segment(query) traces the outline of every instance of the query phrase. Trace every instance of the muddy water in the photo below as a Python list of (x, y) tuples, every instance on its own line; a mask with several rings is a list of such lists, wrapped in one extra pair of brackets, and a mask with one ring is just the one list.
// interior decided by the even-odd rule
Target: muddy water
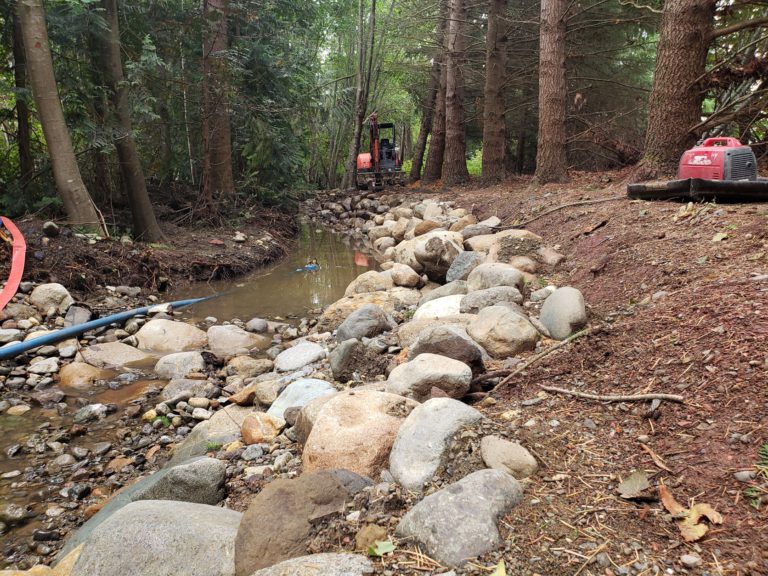
[[(342, 297), (348, 284), (359, 275), (369, 269), (375, 269), (376, 262), (352, 245), (349, 239), (325, 230), (320, 230), (305, 224), (301, 229), (297, 243), (289, 256), (276, 265), (235, 281), (224, 281), (190, 287), (169, 296), (169, 300), (218, 294), (217, 298), (196, 305), (185, 310), (185, 317), (198, 320), (210, 316), (223, 320), (237, 318), (246, 321), (254, 317), (271, 319), (301, 317), (309, 311), (329, 304)], [(318, 271), (304, 271), (303, 267), (312, 259), (316, 259), (319, 265)]]

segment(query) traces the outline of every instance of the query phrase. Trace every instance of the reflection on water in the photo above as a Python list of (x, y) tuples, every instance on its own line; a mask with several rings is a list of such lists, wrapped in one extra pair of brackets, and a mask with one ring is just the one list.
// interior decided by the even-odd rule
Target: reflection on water
[[(222, 293), (218, 298), (196, 305), (184, 311), (186, 317), (196, 319), (213, 316), (221, 320), (239, 318), (246, 321), (254, 317), (266, 318), (300, 316), (305, 315), (309, 310), (328, 305), (342, 297), (348, 284), (360, 274), (377, 265), (372, 258), (355, 249), (346, 237), (303, 224), (297, 244), (288, 256), (277, 265), (236, 280), (216, 282), (205, 285), (195, 285), (173, 294), (168, 300), (175, 300), (215, 293)], [(319, 265), (318, 271), (306, 271), (302, 268), (315, 258)]]

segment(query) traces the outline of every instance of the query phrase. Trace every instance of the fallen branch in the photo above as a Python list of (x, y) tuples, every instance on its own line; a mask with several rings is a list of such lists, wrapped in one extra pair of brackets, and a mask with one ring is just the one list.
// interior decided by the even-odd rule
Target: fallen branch
[(621, 402), (644, 401), (657, 399), (680, 403), (684, 403), (684, 398), (679, 395), (660, 393), (655, 393), (632, 395), (601, 395), (560, 388), (551, 386), (539, 385), (539, 387), (548, 392), (565, 394), (583, 398), (606, 402)]
[(561, 205), (546, 211), (521, 223), (513, 224), (511, 228), (523, 228), (533, 222), (543, 217), (563, 209), (577, 206), (594, 204), (625, 199), (628, 197), (624, 194), (600, 199), (575, 202)]
[(539, 353), (532, 357), (517, 368), (512, 370), (505, 370), (497, 371), (482, 375), (475, 379), (473, 384), (497, 377), (506, 376), (503, 380), (496, 385), (489, 393), (492, 393), (505, 386), (511, 381), (513, 377), (523, 372), (532, 365), (553, 352), (563, 347), (577, 339), (596, 332), (602, 327), (596, 326), (578, 332), (570, 336), (566, 339)]

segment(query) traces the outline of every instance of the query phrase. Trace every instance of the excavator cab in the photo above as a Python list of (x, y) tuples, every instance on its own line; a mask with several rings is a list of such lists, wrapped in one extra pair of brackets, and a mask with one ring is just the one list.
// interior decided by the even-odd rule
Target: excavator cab
[(359, 189), (382, 190), (385, 183), (389, 185), (404, 185), (402, 163), (397, 146), (397, 132), (394, 123), (378, 123), (377, 115), (373, 113), (368, 119), (369, 131), (369, 152), (359, 154), (357, 160), (357, 185)]

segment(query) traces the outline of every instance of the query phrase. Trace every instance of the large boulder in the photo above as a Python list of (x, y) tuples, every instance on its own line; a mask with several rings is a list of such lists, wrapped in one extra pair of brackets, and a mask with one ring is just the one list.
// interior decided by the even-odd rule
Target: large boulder
[(420, 492), (433, 477), (443, 460), (450, 446), (452, 438), (462, 427), (481, 421), (484, 417), (479, 411), (459, 401), (449, 398), (433, 398), (416, 407), (405, 420), (399, 430), (391, 452), (389, 469), (395, 479), (407, 489)]
[(318, 417), (324, 406), (333, 396), (333, 394), (330, 394), (318, 397), (311, 401), (301, 408), (297, 417), (294, 429), (296, 433), (297, 440), (301, 445), (305, 444)]
[(208, 342), (206, 333), (198, 328), (187, 323), (164, 319), (153, 319), (143, 325), (137, 333), (138, 347), (144, 350), (160, 352), (173, 352), (204, 349)]
[(388, 313), (417, 304), (420, 298), (420, 294), (418, 290), (400, 287), (396, 287), (391, 290), (354, 295), (349, 297), (344, 297), (327, 307), (319, 319), (314, 331), (321, 332), (335, 330), (353, 311), (367, 304), (375, 304)]
[(468, 290), (466, 281), (461, 280), (457, 280), (438, 287), (428, 291), (424, 291), (422, 296), (419, 301), (419, 305), (422, 306), (428, 302), (437, 299), (450, 296), (461, 295), (467, 294)]
[(199, 457), (188, 460), (177, 465), (164, 468), (126, 487), (109, 499), (107, 503), (72, 535), (68, 539), (58, 557), (62, 558), (78, 546), (89, 539), (94, 530), (119, 510), (133, 502), (144, 500), (170, 500), (215, 505), (225, 497), (226, 463), (216, 459), (205, 457)]
[(466, 251), (457, 255), (446, 274), (446, 281), (450, 283), (455, 281), (466, 280), (469, 275), (476, 267), (485, 262), (485, 255), (480, 252)]
[(403, 420), (418, 403), (398, 395), (366, 390), (337, 393), (326, 402), (319, 413), (305, 444), (302, 458), (305, 471), (342, 468), (370, 477), (375, 477), (386, 465), (394, 439)]
[(396, 531), (397, 535), (419, 544), (428, 556), (447, 566), (460, 566), (470, 559), (493, 550), (503, 543), (497, 525), (498, 520), (521, 501), (523, 491), (518, 481), (507, 473), (497, 470), (482, 470), (473, 473), (453, 484), (426, 497), (412, 508), (401, 520)]
[(429, 399), (433, 388), (439, 388), (449, 396), (453, 398), (462, 398), (469, 390), (473, 372), (470, 367), (462, 362), (443, 356), (426, 353), (418, 356), (411, 361), (401, 364), (393, 369), (387, 380), (386, 392), (411, 398), (419, 402)]
[(348, 297), (357, 294), (367, 293), (381, 291), (386, 291), (394, 286), (391, 276), (375, 271), (367, 271), (359, 276), (349, 284), (345, 291), (344, 295)]
[(196, 425), (192, 431), (182, 442), (175, 446), (170, 464), (172, 465), (180, 463), (192, 457), (203, 455), (207, 452), (207, 446), (211, 444), (219, 444), (223, 445), (239, 439), (242, 424), (246, 416), (255, 412), (256, 408), (231, 405), (215, 412), (211, 418)]
[(359, 555), (344, 553), (319, 553), (287, 560), (273, 566), (259, 570), (249, 576), (365, 576), (375, 573), (374, 564), (366, 557)]
[(456, 295), (433, 299), (422, 305), (417, 309), (413, 316), (413, 320), (419, 320), (438, 319), (459, 314), (462, 300), (465, 295), (458, 294)]
[(198, 352), (177, 352), (179, 353), (169, 354), (161, 358), (156, 364), (154, 370), (158, 377), (170, 380), (173, 379), (182, 379), (194, 373), (199, 373), (205, 370), (205, 361), (202, 355)]
[(306, 554), (314, 520), (336, 513), (345, 512), (345, 505), (358, 492), (372, 483), (368, 479), (345, 470), (324, 470), (302, 474), (297, 479), (278, 479), (266, 485), (251, 501), (243, 516), (235, 541), (236, 576), (250, 576), (257, 570), (271, 566), (278, 562)]
[(269, 415), (284, 419), (286, 409), (294, 407), (302, 407), (318, 397), (334, 394), (336, 390), (331, 384), (325, 381), (317, 379), (300, 379), (289, 384), (279, 395), (267, 412)]
[(270, 338), (249, 332), (234, 325), (211, 326), (207, 331), (208, 345), (211, 351), (220, 356), (230, 356), (240, 354), (246, 354), (254, 348), (265, 349), (272, 343)]
[(145, 500), (129, 504), (108, 518), (87, 540), (84, 548), (73, 569), (71, 576), (133, 576), (139, 574), (143, 576), (177, 576), (181, 574), (193, 574), (197, 576), (231, 576), (235, 575), (234, 558), (235, 539), (242, 514), (228, 509), (208, 505), (173, 501)]
[(523, 300), (523, 296), (517, 288), (510, 286), (498, 286), (496, 287), (473, 291), (466, 295), (462, 300), (460, 306), (460, 313), (475, 314), (481, 310), (490, 306), (511, 304), (516, 305), (522, 304)]
[(113, 374), (113, 372), (95, 367), (89, 364), (81, 362), (73, 362), (62, 367), (59, 372), (60, 386), (66, 390), (76, 390), (81, 391), (91, 389), (95, 381), (109, 379)]
[[(399, 263), (408, 266), (416, 272), (419, 273), (423, 272), (424, 268), (423, 266), (416, 257), (415, 250), (415, 242), (414, 238), (409, 240), (404, 240), (395, 246), (393, 253), (393, 259), (395, 263)], [(405, 236), (408, 235), (406, 230)]]
[(547, 329), (552, 337), (558, 340), (564, 340), (585, 326), (587, 322), (586, 306), (582, 293), (574, 287), (563, 287), (556, 289), (545, 301), (540, 312), (540, 320)]
[(35, 287), (30, 295), (30, 302), (43, 313), (47, 313), (50, 309), (54, 309), (57, 313), (62, 314), (66, 313), (69, 307), (74, 303), (74, 299), (63, 285), (56, 283), (47, 283)]
[(259, 376), (272, 370), (274, 365), (274, 361), (263, 358), (254, 358), (248, 355), (240, 355), (233, 358), (226, 364), (226, 370), (228, 375), (235, 375), (244, 378), (249, 378)]
[(82, 349), (79, 353), (79, 357), (86, 363), (97, 368), (109, 369), (136, 366), (143, 366), (153, 361), (153, 356), (126, 344), (119, 342), (109, 342), (111, 343), (94, 344)]
[(175, 403), (182, 400), (185, 401), (193, 397), (204, 397), (208, 383), (206, 380), (191, 379), (180, 378), (170, 380), (162, 390), (160, 398), (162, 402)]
[(508, 229), (494, 234), (482, 235), (478, 235), (465, 240), (465, 249), (484, 252), (488, 253), (494, 245), (498, 244), (502, 239), (509, 238), (526, 239), (534, 241), (542, 241), (541, 237), (527, 230)]
[(352, 312), (338, 328), (336, 337), (339, 342), (343, 342), (350, 339), (361, 339), (365, 337), (370, 338), (389, 330), (393, 329), (397, 324), (388, 313), (378, 306), (371, 304), (366, 304)]
[(373, 346), (367, 346), (357, 339), (348, 339), (337, 346), (329, 356), (330, 367), (334, 378), (342, 383), (358, 378), (362, 379), (375, 377), (384, 372), (390, 360)]
[(459, 233), (440, 230), (436, 230), (414, 238), (413, 252), (416, 259), (421, 265), (423, 270), (430, 279), (441, 282), (445, 280), (446, 273), (454, 260), (463, 250), (463, 236)]
[(424, 353), (431, 353), (456, 359), (470, 366), (475, 370), (483, 368), (483, 350), (468, 334), (466, 330), (455, 325), (446, 325), (425, 329), (417, 338), (409, 349), (408, 354), (410, 360)]
[(509, 230), (502, 234), (498, 234), (495, 240), (488, 249), (488, 261), (493, 262), (511, 262), (515, 257), (534, 255), (542, 245), (543, 240), (540, 236), (524, 230), (517, 230), (515, 234), (511, 234)]
[(469, 292), (501, 286), (511, 286), (516, 288), (521, 291), (524, 285), (524, 276), (522, 272), (510, 265), (502, 263), (484, 263), (472, 270), (467, 279), (468, 291)]
[(395, 286), (407, 287), (412, 288), (418, 286), (421, 282), (421, 277), (411, 267), (404, 264), (395, 263), (391, 269), (391, 276)]
[(521, 352), (534, 349), (539, 338), (539, 333), (526, 317), (518, 312), (506, 306), (493, 306), (482, 309), (477, 317), (469, 326), (467, 330), (468, 334), (492, 356), (496, 358), (504, 358), (515, 355)]
[(418, 320), (412, 320), (398, 326), (396, 334), (400, 346), (404, 348), (410, 348), (420, 334), (428, 328), (434, 328), (440, 326), (453, 326), (465, 329), (477, 316), (468, 314), (459, 314), (438, 319)]
[(320, 360), (325, 358), (326, 352), (322, 345), (311, 342), (303, 341), (281, 352), (274, 360), (274, 367), (279, 372), (286, 372), (295, 371)]

